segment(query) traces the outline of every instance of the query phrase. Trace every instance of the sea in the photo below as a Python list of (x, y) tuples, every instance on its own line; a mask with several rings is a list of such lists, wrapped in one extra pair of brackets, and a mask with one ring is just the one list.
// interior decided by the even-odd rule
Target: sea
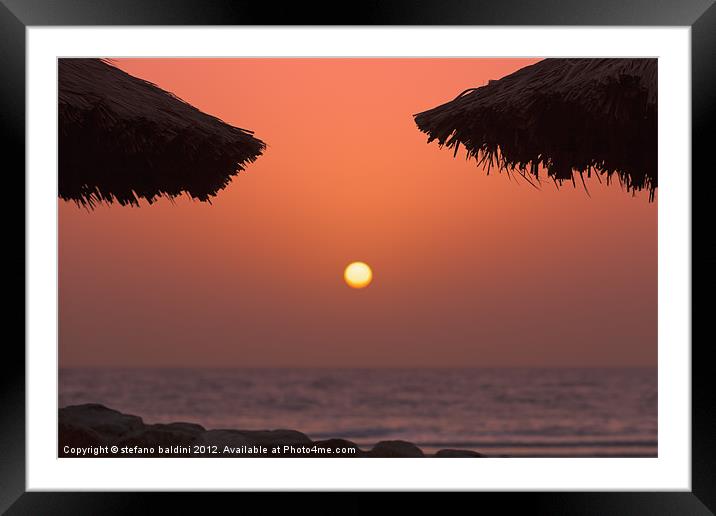
[(658, 457), (657, 422), (657, 368), (594, 368), (394, 369), (143, 369), (61, 369), (59, 377), (59, 407), (85, 403), (100, 403), (122, 412), (141, 416), (146, 423), (193, 422), (210, 429), (295, 429), (314, 439), (345, 438), (368, 450), (378, 441), (399, 439), (415, 443), (427, 453), (446, 448), (470, 449), (496, 457)]

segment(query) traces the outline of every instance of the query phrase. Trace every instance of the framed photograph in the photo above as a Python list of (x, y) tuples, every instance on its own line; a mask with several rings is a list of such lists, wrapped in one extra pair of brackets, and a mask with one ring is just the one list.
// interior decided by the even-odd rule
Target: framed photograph
[(469, 491), (500, 508), (548, 514), (711, 514), (716, 504), (713, 489), (713, 387), (702, 345), (692, 337), (692, 170), (709, 169), (705, 154), (714, 137), (716, 9), (710, 0), (675, 4), (501, 2), (379, 3), (349, 17), (312, 8), (280, 10), (233, 2), (111, 2), (103, 4), (4, 1), (0, 8), (6, 154), (13, 155), (25, 181), (25, 343), (11, 343), (0, 451), (0, 508), (10, 514), (135, 513), (160, 502), (147, 491)]

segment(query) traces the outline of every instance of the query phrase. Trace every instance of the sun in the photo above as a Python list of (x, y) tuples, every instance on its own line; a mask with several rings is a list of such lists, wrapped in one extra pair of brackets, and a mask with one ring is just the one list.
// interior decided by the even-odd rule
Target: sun
[(345, 268), (344, 275), (345, 282), (351, 287), (357, 289), (361, 289), (366, 287), (371, 283), (373, 274), (371, 269), (365, 262), (352, 262)]

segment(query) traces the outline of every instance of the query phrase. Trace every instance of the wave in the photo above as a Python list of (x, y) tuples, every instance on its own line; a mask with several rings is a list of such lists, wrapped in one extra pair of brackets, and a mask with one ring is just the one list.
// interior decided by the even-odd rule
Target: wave
[(516, 441), (427, 441), (423, 442), (419, 441), (416, 444), (420, 446), (440, 448), (452, 447), (469, 448), (588, 448), (597, 448), (601, 447), (610, 448), (633, 448), (637, 447), (654, 448), (658, 447), (658, 442), (654, 440), (644, 440), (628, 441), (623, 441)]

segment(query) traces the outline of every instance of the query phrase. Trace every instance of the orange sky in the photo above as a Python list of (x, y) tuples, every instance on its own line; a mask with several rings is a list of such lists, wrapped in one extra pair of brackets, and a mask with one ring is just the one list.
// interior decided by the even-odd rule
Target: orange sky
[[(581, 187), (544, 185), (541, 192), (496, 173), (488, 176), (472, 162), (432, 144), (416, 128), (411, 115), (451, 99), (466, 88), (484, 84), (537, 60), (519, 59), (121, 59), (115, 63), (125, 71), (151, 81), (226, 122), (252, 130), (269, 145), (267, 151), (208, 205), (185, 198), (135, 208), (103, 205), (90, 212), (69, 202), (59, 201), (60, 366), (380, 367), (465, 366), (588, 366), (655, 365), (657, 345), (657, 202), (649, 204), (645, 192), (633, 197), (618, 186), (588, 182), (591, 199)], [(372, 265), (375, 279), (368, 289), (351, 290), (342, 282), (343, 267), (356, 259)]]

